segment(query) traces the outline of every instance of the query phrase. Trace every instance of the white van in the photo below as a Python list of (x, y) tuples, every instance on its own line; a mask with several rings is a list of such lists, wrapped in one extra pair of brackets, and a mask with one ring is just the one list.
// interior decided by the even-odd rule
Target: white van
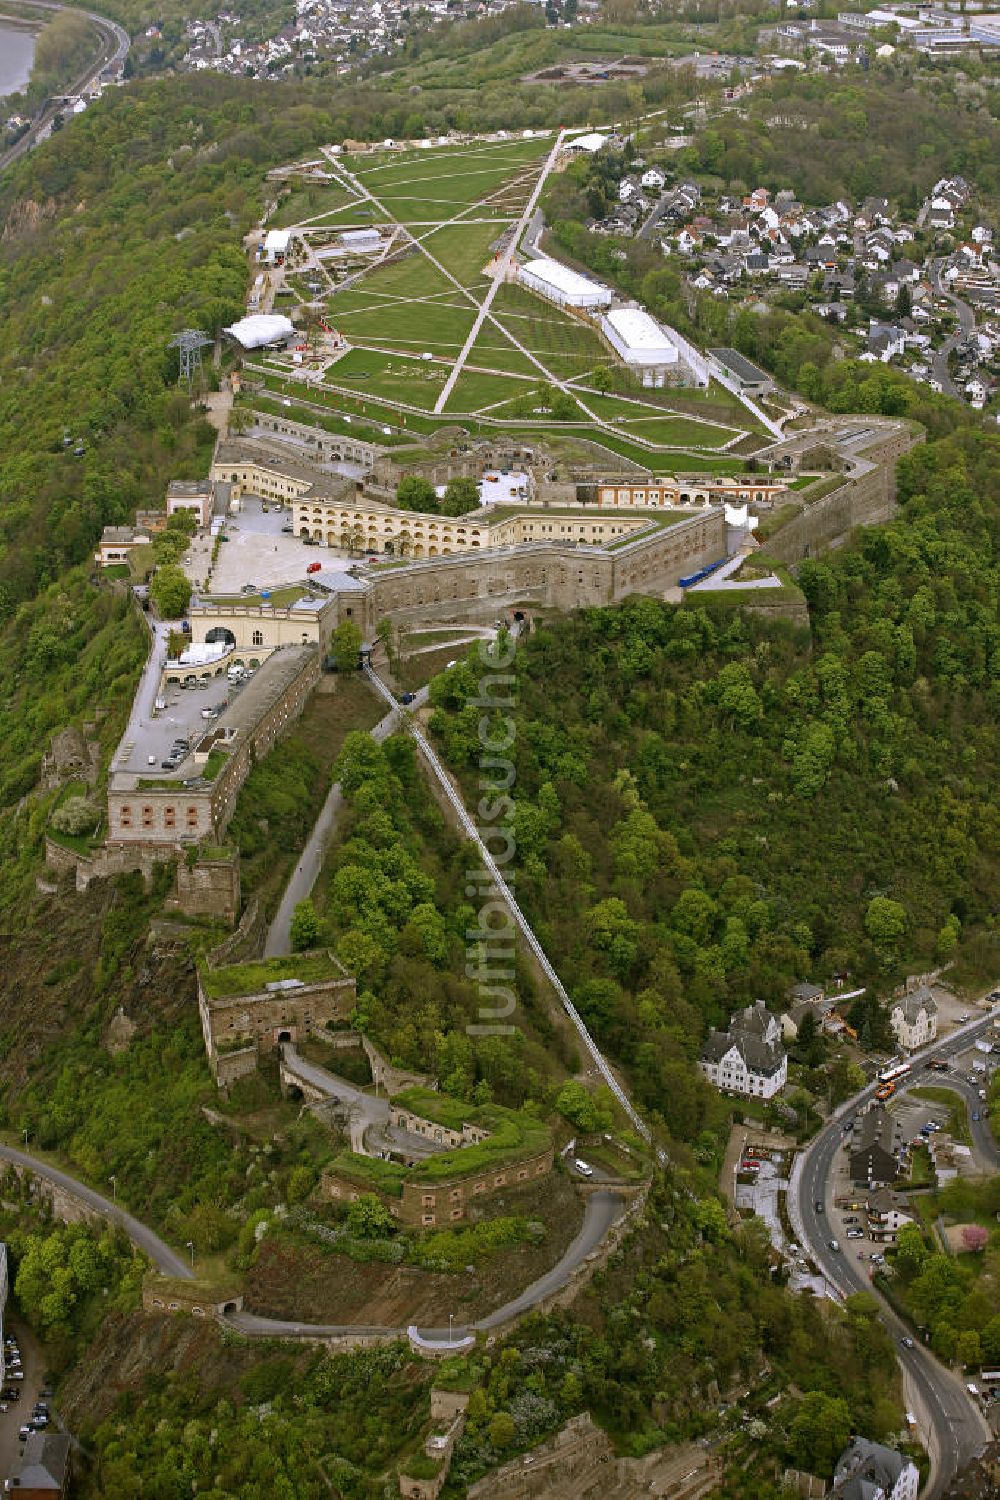
[(588, 1178), (593, 1176), (593, 1168), (581, 1159), (575, 1159), (573, 1164), (576, 1171), (581, 1175)]

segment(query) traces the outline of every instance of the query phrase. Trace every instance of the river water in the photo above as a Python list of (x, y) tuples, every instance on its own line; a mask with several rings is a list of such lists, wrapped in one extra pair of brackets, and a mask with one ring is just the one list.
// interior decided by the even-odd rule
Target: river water
[(30, 79), (35, 45), (35, 35), (30, 31), (10, 25), (0, 19), (0, 97), (21, 91)]

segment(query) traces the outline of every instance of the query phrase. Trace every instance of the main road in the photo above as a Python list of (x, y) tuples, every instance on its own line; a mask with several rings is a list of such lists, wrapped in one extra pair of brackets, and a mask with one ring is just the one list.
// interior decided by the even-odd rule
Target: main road
[[(100, 34), (101, 44), (99, 55), (68, 86), (65, 93), (71, 96), (81, 96), (105, 71), (120, 75), (130, 47), (130, 36), (119, 24), (101, 14), (62, 4), (57, 0), (31, 0), (35, 8), (53, 11), (76, 10), (95, 26)], [(63, 107), (60, 101), (49, 101), (35, 118), (25, 133), (6, 152), (0, 153), (0, 173), (26, 153), (51, 130), (52, 124)]]
[[(924, 1500), (936, 1500), (953, 1476), (981, 1452), (991, 1431), (976, 1400), (970, 1396), (962, 1381), (942, 1365), (925, 1346), (902, 1344), (911, 1331), (877, 1292), (882, 1320), (894, 1340), (908, 1395), (923, 1426), (934, 1467)], [(844, 1122), (875, 1098), (875, 1081), (838, 1109), (795, 1165), (789, 1189), (789, 1213), (794, 1227), (830, 1286), (843, 1298), (859, 1291), (872, 1292), (872, 1285), (854, 1262), (840, 1251), (830, 1249), (831, 1230), (824, 1210), (829, 1201), (829, 1186), (836, 1155), (844, 1139)], [(981, 1016), (911, 1058), (917, 1075), (898, 1087), (901, 1093), (915, 1082), (929, 1082), (921, 1067), (931, 1056), (953, 1059), (993, 1026), (994, 1015)], [(996, 1145), (977, 1134), (977, 1145), (981, 1144), (988, 1159), (997, 1160)]]

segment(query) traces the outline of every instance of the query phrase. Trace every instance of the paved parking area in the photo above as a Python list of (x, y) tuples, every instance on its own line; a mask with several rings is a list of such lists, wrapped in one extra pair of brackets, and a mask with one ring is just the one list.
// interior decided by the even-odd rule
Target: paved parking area
[(4, 1317), (3, 1335), (16, 1337), (20, 1349), (25, 1380), (17, 1383), (21, 1393), (18, 1401), (9, 1403), (6, 1412), (0, 1412), (0, 1477), (10, 1478), (22, 1448), (18, 1435), (20, 1426), (30, 1418), (34, 1404), (44, 1383), (43, 1355), (40, 1346), (28, 1327), (19, 1323), (12, 1323)]
[[(160, 767), (175, 738), (188, 738), (194, 746), (214, 721), (202, 717), (202, 711), (227, 706), (242, 691), (245, 684), (229, 685), (225, 674), (213, 679), (207, 687), (181, 689), (175, 686), (167, 691), (165, 711), (156, 712), (154, 707), (162, 666), (166, 659), (166, 635), (169, 627), (157, 627), (158, 642), (135, 697), (128, 727), (114, 759), (113, 769), (152, 778), (168, 776)], [(189, 756), (176, 770), (178, 782), (197, 773)]]
[(268, 587), (304, 580), (308, 563), (328, 559), (333, 549), (305, 546), (301, 540), (283, 531), (284, 526), (291, 524), (291, 512), (285, 509), (277, 510), (270, 502), (265, 513), (261, 499), (244, 496), (239, 514), (227, 518), (224, 531), (229, 540), (221, 543), (215, 567), (208, 575), (214, 539), (207, 536), (196, 537), (184, 559), (185, 571), (196, 589), (203, 590), (204, 580), (209, 579), (208, 592), (215, 594), (238, 594), (246, 584)]

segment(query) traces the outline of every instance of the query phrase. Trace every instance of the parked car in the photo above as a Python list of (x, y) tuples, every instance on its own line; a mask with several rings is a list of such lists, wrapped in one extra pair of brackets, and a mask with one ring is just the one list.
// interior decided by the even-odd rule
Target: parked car
[(294, 528), (291, 523), (287, 523), (282, 526), (281, 530), (283, 534), (294, 534)]
[(416, 698), (416, 694), (407, 692), (402, 694), (399, 699), (400, 703), (404, 705), (408, 705), (414, 702)]
[(846, 1237), (851, 1240), (862, 1239), (864, 1238), (864, 1234), (861, 1229), (853, 1228), (847, 1231)]
[(582, 1159), (575, 1159), (573, 1164), (576, 1171), (581, 1175), (588, 1178), (593, 1176), (593, 1168)]

